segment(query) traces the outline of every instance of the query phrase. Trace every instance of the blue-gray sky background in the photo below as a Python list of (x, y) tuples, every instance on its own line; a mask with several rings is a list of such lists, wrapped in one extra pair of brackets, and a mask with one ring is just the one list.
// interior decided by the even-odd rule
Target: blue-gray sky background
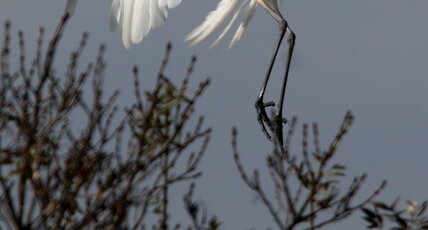
[[(380, 0), (350, 1), (328, 0), (321, 1), (299, 0), (286, 0), (281, 6), (284, 16), (297, 35), (296, 47), (287, 89), (285, 111), (287, 117), (298, 116), (300, 122), (319, 122), (323, 147), (332, 139), (346, 111), (352, 110), (356, 118), (350, 134), (339, 148), (340, 154), (337, 159), (349, 167), (349, 176), (367, 172), (369, 176), (364, 192), (368, 192), (384, 179), (390, 180), (387, 189), (382, 196), (385, 200), (391, 200), (398, 196), (422, 201), (428, 198), (427, 164), (428, 160), (428, 27), (426, 23), (428, 15), (428, 0)], [(185, 35), (201, 22), (209, 11), (215, 8), (218, 1), (184, 0), (180, 6), (169, 12), (167, 24), (152, 31), (141, 43), (128, 50), (123, 47), (118, 34), (109, 32), (110, 1), (80, 0), (75, 14), (65, 33), (65, 37), (56, 66), (60, 70), (65, 64), (71, 50), (76, 47), (83, 31), (90, 31), (90, 38), (84, 56), (84, 60), (92, 60), (100, 42), (107, 44), (106, 60), (107, 64), (106, 86), (109, 92), (118, 87), (121, 91), (120, 104), (129, 105), (133, 102), (131, 68), (135, 64), (141, 67), (143, 85), (147, 89), (151, 87), (164, 52), (165, 43), (172, 40), (174, 48), (167, 74), (171, 77), (181, 78), (192, 54), (198, 55), (198, 63), (193, 76), (194, 82), (210, 77), (213, 83), (200, 103), (198, 113), (206, 115), (207, 124), (214, 127), (213, 138), (202, 165), (204, 176), (198, 181), (197, 196), (205, 200), (210, 212), (218, 215), (224, 224), (224, 229), (265, 229), (270, 226), (274, 227), (272, 220), (260, 202), (254, 202), (254, 196), (243, 184), (232, 161), (230, 138), (231, 126), (237, 126), (239, 130), (239, 144), (243, 162), (247, 169), (265, 168), (265, 157), (271, 148), (257, 123), (254, 103), (262, 82), (278, 33), (276, 24), (266, 12), (259, 8), (242, 41), (230, 50), (226, 49), (231, 35), (213, 49), (209, 49), (209, 41), (191, 48), (184, 40)], [(22, 0), (0, 0), (0, 23), (11, 19), (14, 31), (25, 30), (28, 50), (34, 48), (39, 25), (46, 26), (47, 34), (51, 35), (62, 12), (65, 1), (43, 0), (34, 1)], [(275, 77), (269, 87), (269, 98), (277, 100), (280, 90), (281, 78), (284, 67), (279, 61), (274, 72)], [(365, 227), (358, 212), (348, 221), (341, 224), (349, 229), (361, 229)], [(294, 147), (299, 151), (300, 137), (295, 136)], [(285, 62), (285, 52), (281, 52), (279, 60)], [(176, 202), (181, 205), (181, 192)], [(341, 229), (337, 225), (330, 229)]]

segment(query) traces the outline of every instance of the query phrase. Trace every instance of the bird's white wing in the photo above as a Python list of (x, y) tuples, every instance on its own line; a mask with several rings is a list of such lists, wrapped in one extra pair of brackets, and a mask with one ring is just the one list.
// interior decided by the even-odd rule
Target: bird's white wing
[(178, 6), (181, 2), (181, 0), (112, 0), (110, 28), (113, 30), (119, 27), (124, 46), (128, 49), (134, 44), (141, 42), (144, 37), (148, 34), (150, 30), (164, 24), (168, 14), (168, 10)]
[[(254, 13), (257, 4), (256, 0), (244, 0), (243, 2), (240, 0), (221, 0), (216, 9), (209, 13), (208, 15), (202, 23), (187, 35), (186, 40), (190, 42), (192, 46), (202, 41), (208, 37), (214, 30), (221, 26), (223, 22), (231, 16), (229, 23), (225, 27), (223, 31), (212, 44), (211, 47), (217, 44), (231, 28), (232, 26), (239, 16), (242, 16), (243, 18), (241, 23), (237, 30), (233, 39), (229, 46), (230, 47), (237, 41), (241, 38), (244, 32), (246, 27), (250, 21)], [(238, 6), (241, 1), (243, 3), (239, 6)]]
[(243, 19), (229, 45), (229, 48), (231, 48), (234, 44), (240, 40), (244, 33), (246, 29), (254, 14), (257, 4), (256, 0), (251, 0), (251, 1), (243, 11), (244, 18)]
[(186, 40), (191, 42), (191, 45), (195, 45), (205, 39), (216, 29), (220, 26), (237, 7), (240, 0), (221, 0), (217, 6), (217, 8), (209, 13), (203, 22), (186, 36)]
[(211, 45), (210, 48), (214, 47), (224, 36), (230, 29), (238, 17), (244, 5), (243, 3), (239, 8), (233, 15), (231, 19), (227, 25), (224, 29), (223, 31)]

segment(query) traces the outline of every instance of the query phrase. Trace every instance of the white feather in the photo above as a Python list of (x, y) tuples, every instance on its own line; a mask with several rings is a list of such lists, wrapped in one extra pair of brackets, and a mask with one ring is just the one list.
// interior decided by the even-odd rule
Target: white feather
[[(178, 6), (182, 0), (113, 0), (111, 10), (110, 29), (113, 30), (119, 27), (119, 32), (121, 33), (124, 46), (128, 49), (134, 44), (141, 42), (145, 36), (149, 33), (151, 29), (155, 28), (164, 24), (168, 15), (168, 10)], [(233, 26), (240, 14), (243, 18), (234, 35), (229, 45), (229, 48), (241, 39), (245, 32), (247, 27), (253, 16), (257, 5), (259, 4), (269, 11), (270, 14), (277, 20), (281, 20), (282, 16), (278, 8), (277, 0), (220, 0), (216, 9), (210, 12), (202, 23), (193, 30), (186, 36), (186, 40), (191, 42), (192, 46), (204, 40), (219, 27), (223, 24), (223, 22), (233, 14), (229, 21), (221, 33), (213, 43), (211, 47), (217, 44)], [(238, 2), (244, 1), (242, 5), (238, 8)]]
[(148, 5), (151, 4), (147, 1), (135, 0), (135, 3), (133, 7), (133, 14), (131, 31), (131, 37), (132, 43), (136, 43), (140, 41), (141, 41), (145, 34), (149, 29), (149, 12)]
[(257, 5), (256, 0), (251, 0), (251, 1), (243, 11), (244, 17), (243, 21), (242, 21), (237, 30), (228, 47), (231, 48), (234, 44), (240, 40), (244, 33), (247, 26), (251, 20), (253, 16)]
[[(209, 13), (203, 22), (192, 31), (186, 36), (186, 40), (192, 43), (189, 45), (194, 45), (202, 41), (208, 37), (211, 33), (220, 26), (222, 22), (228, 18), (234, 10), (233, 16), (229, 20), (222, 32), (212, 44), (210, 47), (212, 47), (219, 43), (219, 42), (233, 26), (237, 19), (242, 16), (242, 20), (237, 29), (228, 47), (231, 48), (234, 44), (240, 40), (244, 33), (255, 12), (257, 5), (262, 2), (271, 1), (277, 1), (275, 0), (221, 0), (216, 9)], [(243, 2), (238, 8), (237, 6), (238, 2)]]
[(191, 45), (195, 45), (205, 39), (217, 28), (221, 25), (221, 24), (229, 15), (236, 7), (240, 0), (221, 0), (217, 7), (214, 11), (211, 11), (205, 19), (204, 22), (197, 27), (191, 32), (187, 35), (186, 40), (191, 41)]
[(113, 0), (111, 8), (110, 26), (110, 30), (112, 31), (116, 29), (119, 21), (120, 21), (121, 12), (120, 9), (120, 4), (121, 4), (120, 0)]
[(167, 14), (167, 9), (164, 7), (160, 7), (158, 4), (158, 0), (151, 0), (150, 11), (150, 22), (151, 28), (155, 28), (164, 24), (166, 20)]
[(170, 9), (171, 9), (177, 6), (181, 3), (181, 0), (167, 0), (169, 10)]
[(164, 24), (168, 15), (168, 10), (177, 6), (181, 3), (181, 0), (113, 0), (111, 8), (110, 29), (114, 30), (118, 27), (122, 37), (122, 41), (125, 47), (128, 49), (134, 44), (141, 42), (145, 36), (149, 33), (151, 29), (155, 28)]
[(223, 31), (217, 38), (210, 46), (210, 48), (214, 47), (224, 36), (230, 29), (238, 17), (242, 9), (245, 4), (242, 4), (239, 8), (235, 13), (232, 18)]
[(131, 34), (133, 15), (133, 10), (134, 0), (122, 0), (123, 6), (121, 3), (121, 13), (122, 17), (120, 18), (122, 22), (118, 24), (121, 26), (122, 35), (122, 39), (124, 46), (128, 49), (132, 46)]
[(168, 3), (167, 0), (158, 0), (158, 3), (159, 7), (167, 8), (168, 7)]

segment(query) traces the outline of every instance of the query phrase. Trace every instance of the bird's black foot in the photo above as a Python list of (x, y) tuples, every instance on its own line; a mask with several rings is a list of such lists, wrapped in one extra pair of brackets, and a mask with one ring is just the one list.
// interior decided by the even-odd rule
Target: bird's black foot
[(283, 141), (283, 126), (287, 121), (287, 120), (277, 113), (273, 119), (269, 118), (269, 117), (266, 111), (266, 107), (271, 107), (275, 106), (275, 103), (273, 102), (264, 103), (262, 99), (263, 98), (258, 98), (255, 104), (255, 105), (257, 112), (257, 118), (262, 128), (263, 133), (267, 136), (268, 140), (272, 138), (272, 136), (276, 136), (277, 137), (280, 144), (282, 145)]

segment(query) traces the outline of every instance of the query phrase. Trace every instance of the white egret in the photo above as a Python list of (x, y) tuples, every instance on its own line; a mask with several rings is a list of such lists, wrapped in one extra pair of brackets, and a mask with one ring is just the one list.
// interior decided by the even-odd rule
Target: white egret
[[(275, 20), (279, 24), (280, 35), (277, 43), (260, 92), (255, 103), (258, 115), (258, 119), (265, 134), (270, 138), (266, 125), (273, 132), (277, 134), (280, 142), (282, 142), (282, 125), (287, 121), (282, 117), (285, 92), (293, 50), (295, 42), (295, 35), (282, 15), (278, 7), (278, 0), (221, 0), (216, 9), (209, 13), (203, 22), (187, 35), (186, 40), (193, 45), (202, 41), (223, 24), (227, 18), (230, 20), (226, 25), (223, 31), (213, 43), (212, 46), (218, 43), (230, 29), (239, 16), (242, 16), (242, 20), (235, 33), (228, 47), (232, 47), (243, 35), (248, 24), (251, 20), (258, 4), (267, 11)], [(129, 49), (133, 44), (141, 42), (151, 29), (161, 25), (165, 22), (169, 10), (180, 4), (182, 0), (113, 0), (112, 7), (111, 28), (114, 29), (118, 24), (121, 32), (124, 46)], [(263, 100), (265, 91), (281, 44), (285, 35), (287, 35), (288, 49), (287, 59), (283, 83), (277, 113), (273, 119), (268, 117), (265, 107), (274, 106), (274, 102), (265, 103)]]

